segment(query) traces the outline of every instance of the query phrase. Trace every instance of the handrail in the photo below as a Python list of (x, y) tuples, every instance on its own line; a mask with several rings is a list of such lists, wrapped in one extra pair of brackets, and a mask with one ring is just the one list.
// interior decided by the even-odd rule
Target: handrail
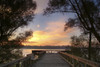
[[(86, 59), (84, 59), (80, 57), (76, 56), (63, 52), (58, 52), (62, 55), (63, 55), (64, 58), (67, 58), (66, 60), (70, 58), (76, 60), (77, 61), (85, 64), (85, 67), (87, 65), (93, 67), (100, 67), (100, 64)], [(67, 56), (68, 57), (66, 57), (66, 56)], [(74, 67), (75, 67), (75, 66), (74, 65)]]
[(20, 59), (18, 59), (13, 61), (2, 65), (0, 65), (0, 67), (8, 67), (14, 65), (17, 67), (20, 67), (20, 62), (22, 62), (22, 63), (27, 60), (30, 60), (31, 59), (31, 55), (33, 54), (28, 54), (30, 55), (26, 55), (28, 56)]
[[(37, 61), (32, 59), (33, 53), (32, 54), (28, 54), (26, 57), (12, 61), (11, 62), (0, 65), (0, 67), (30, 67), (34, 61)], [(38, 53), (39, 58), (46, 52), (41, 51), (41, 52)]]

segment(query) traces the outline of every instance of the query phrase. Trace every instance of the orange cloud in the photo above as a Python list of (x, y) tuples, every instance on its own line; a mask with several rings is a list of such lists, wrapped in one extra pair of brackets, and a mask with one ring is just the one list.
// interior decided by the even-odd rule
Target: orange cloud
[(25, 43), (25, 45), (29, 45), (38, 46), (45, 46), (49, 45), (53, 46), (60, 45), (58, 46), (65, 45), (69, 45), (69, 43), (70, 39), (69, 41), (70, 36), (69, 35), (73, 33), (74, 30), (75, 32), (75, 28), (68, 29), (65, 33), (64, 28), (65, 22), (62, 20), (54, 22), (49, 22), (47, 25), (47, 26), (44, 31), (38, 30), (39, 31), (34, 31), (33, 35), (31, 36), (33, 37), (27, 40), (27, 41), (32, 43)]

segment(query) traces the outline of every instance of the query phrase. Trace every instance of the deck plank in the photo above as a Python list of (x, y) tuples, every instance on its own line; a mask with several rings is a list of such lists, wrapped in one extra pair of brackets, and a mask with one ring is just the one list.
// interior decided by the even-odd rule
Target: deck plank
[(38, 61), (34, 64), (33, 65), (32, 67), (70, 67), (70, 65), (63, 60), (58, 53), (53, 53), (55, 54), (51, 53), (48, 53), (46, 54)]

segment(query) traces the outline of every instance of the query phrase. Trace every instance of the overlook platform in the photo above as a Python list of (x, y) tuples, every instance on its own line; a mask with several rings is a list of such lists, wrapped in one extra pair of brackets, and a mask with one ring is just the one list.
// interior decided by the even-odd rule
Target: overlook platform
[(40, 53), (38, 50), (37, 54), (35, 53), (37, 55), (34, 55), (39, 57), (38, 60), (33, 60), (33, 59), (37, 58), (35, 56), (32, 60), (33, 55), (34, 54), (29, 54), (25, 57), (15, 60), (5, 64), (0, 65), (0, 67), (100, 67), (100, 63), (95, 62), (90, 60), (84, 59), (84, 58), (73, 55), (66, 52), (52, 53), (45, 53), (44, 51), (40, 51)]
[(70, 65), (62, 59), (58, 53), (47, 53), (40, 59), (42, 60), (40, 60), (34, 64), (33, 65), (32, 67), (70, 67)]

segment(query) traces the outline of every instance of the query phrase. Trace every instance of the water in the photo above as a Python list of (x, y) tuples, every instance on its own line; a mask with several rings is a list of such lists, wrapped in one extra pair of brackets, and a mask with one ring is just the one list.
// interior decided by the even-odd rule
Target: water
[(32, 53), (32, 50), (42, 50), (47, 52), (45, 53), (58, 53), (60, 51), (65, 51), (65, 49), (21, 49), (23, 54), (23, 56), (27, 56), (27, 55)]

